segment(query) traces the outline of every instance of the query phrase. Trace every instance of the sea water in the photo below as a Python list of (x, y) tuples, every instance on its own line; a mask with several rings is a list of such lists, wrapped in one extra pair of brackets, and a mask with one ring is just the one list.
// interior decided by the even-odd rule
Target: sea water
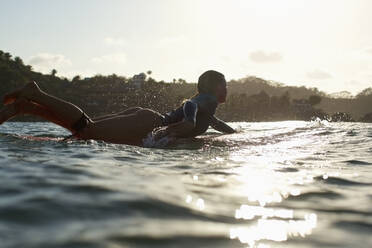
[[(288, 122), (231, 123), (240, 132), (229, 135), (221, 135), (212, 130), (197, 139), (181, 140), (164, 148), (146, 148), (93, 141), (63, 141), (62, 137), (69, 134), (60, 127), (47, 123), (6, 123), (0, 126), (0, 248), (55, 247), (103, 247), (107, 248), (130, 247), (257, 247), (261, 248), (278, 247), (372, 247), (372, 124), (287, 121)], [(31, 139), (26, 136), (47, 137), (51, 139)]]

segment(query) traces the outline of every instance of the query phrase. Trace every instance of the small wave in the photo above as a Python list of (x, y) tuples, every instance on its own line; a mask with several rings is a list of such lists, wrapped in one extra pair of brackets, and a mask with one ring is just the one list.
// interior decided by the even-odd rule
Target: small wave
[(346, 186), (367, 186), (372, 185), (371, 183), (358, 182), (347, 179), (345, 179), (337, 177), (328, 177), (324, 178), (323, 176), (318, 176), (314, 178), (316, 181), (320, 181), (327, 184), (341, 185)]
[(211, 235), (196, 234), (194, 235), (180, 235), (157, 236), (141, 234), (137, 235), (121, 235), (112, 235), (109, 239), (114, 243), (121, 245), (128, 245), (128, 247), (177, 247), (184, 248), (195, 247), (195, 245), (198, 247), (241, 247), (241, 243), (237, 240), (232, 240), (225, 235), (217, 235), (219, 234)]
[(130, 161), (135, 161), (139, 160), (139, 159), (133, 156), (114, 156), (113, 158), (116, 160), (125, 162)]
[[(367, 217), (371, 217), (372, 215), (372, 213), (368, 211), (354, 210), (355, 209), (340, 208), (336, 206), (326, 205), (328, 206), (322, 207), (321, 207), (314, 205), (314, 207), (309, 207), (308, 210), (316, 212), (320, 212), (333, 214), (337, 214), (344, 215), (342, 214), (349, 215), (362, 216)], [(292, 207), (293, 209), (293, 206), (288, 206), (289, 208)]]
[(206, 175), (223, 175), (227, 176), (234, 175), (238, 175), (235, 173), (233, 173), (221, 171), (207, 171), (209, 172), (204, 172), (201, 174)]
[(5, 196), (11, 196), (23, 193), (23, 190), (19, 188), (18, 189), (14, 188), (10, 188), (5, 186), (2, 186), (0, 189), (0, 195), (4, 197)]
[(372, 165), (372, 163), (364, 161), (358, 160), (345, 160), (347, 161), (343, 161), (346, 163), (356, 165)]
[(77, 154), (71, 155), (70, 158), (86, 159), (89, 159), (94, 157), (88, 154), (83, 153), (79, 153)]
[(362, 232), (371, 233), (372, 227), (372, 223), (365, 222), (359, 221), (349, 221), (341, 220), (343, 221), (338, 221), (333, 224), (335, 226), (339, 228), (349, 230), (355, 232)]
[(284, 173), (289, 172), (296, 172), (300, 171), (296, 168), (290, 167), (285, 167), (283, 168), (277, 169), (274, 171), (281, 172), (286, 172)]
[(101, 194), (114, 193), (118, 191), (116, 191), (102, 186), (96, 185), (92, 185), (87, 184), (83, 185), (74, 185), (64, 186), (63, 190), (66, 192), (76, 193), (93, 194)]
[(290, 196), (289, 199), (298, 200), (308, 200), (314, 198), (318, 198), (335, 199), (339, 199), (344, 197), (340, 194), (332, 191), (317, 191), (315, 192), (309, 192), (301, 193), (300, 195), (296, 196)]
[(351, 137), (359, 135), (357, 134), (359, 133), (354, 130), (351, 130), (347, 132), (346, 135), (347, 136), (351, 136)]
[(320, 132), (315, 135), (319, 136), (324, 136), (333, 134), (333, 132), (329, 131), (322, 131), (324, 132)]

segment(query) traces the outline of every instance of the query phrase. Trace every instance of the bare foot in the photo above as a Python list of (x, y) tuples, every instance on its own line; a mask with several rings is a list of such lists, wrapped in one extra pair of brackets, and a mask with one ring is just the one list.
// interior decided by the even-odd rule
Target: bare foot
[(28, 99), (33, 99), (31, 98), (41, 92), (41, 90), (37, 84), (35, 83), (37, 82), (31, 82), (27, 84), (23, 87), (5, 95), (3, 99), (3, 104), (6, 105), (10, 104), (16, 101), (17, 98), (22, 97)]

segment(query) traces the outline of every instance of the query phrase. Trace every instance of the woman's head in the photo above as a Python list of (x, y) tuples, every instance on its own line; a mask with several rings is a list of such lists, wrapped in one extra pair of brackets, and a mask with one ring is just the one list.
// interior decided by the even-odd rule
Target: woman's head
[(221, 103), (225, 102), (227, 93), (226, 85), (226, 81), (224, 76), (222, 73), (212, 70), (210, 70), (205, 72), (199, 77), (198, 84), (198, 92), (200, 93), (204, 93), (214, 95), (216, 96), (219, 103)]

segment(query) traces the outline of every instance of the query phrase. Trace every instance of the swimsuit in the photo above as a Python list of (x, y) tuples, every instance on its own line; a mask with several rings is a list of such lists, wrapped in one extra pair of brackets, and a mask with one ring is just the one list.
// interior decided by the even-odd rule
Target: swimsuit
[(84, 113), (83, 113), (80, 119), (75, 122), (71, 127), (71, 128), (74, 132), (70, 135), (66, 136), (63, 140), (67, 140), (73, 137), (77, 137), (78, 134), (91, 123), (92, 123), (92, 120)]
[(163, 126), (167, 126), (174, 123), (184, 120), (192, 122), (194, 125), (193, 131), (189, 133), (188, 137), (193, 137), (201, 134), (205, 132), (213, 121), (215, 112), (217, 107), (217, 99), (215, 96), (203, 93), (202, 93), (191, 99), (188, 100), (175, 110), (174, 110), (163, 115), (162, 124)]

